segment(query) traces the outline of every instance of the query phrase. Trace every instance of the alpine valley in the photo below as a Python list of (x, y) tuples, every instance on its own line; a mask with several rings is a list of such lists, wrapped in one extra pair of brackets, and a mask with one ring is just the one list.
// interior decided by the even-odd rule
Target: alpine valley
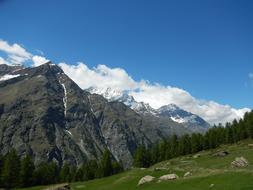
[(65, 162), (79, 166), (86, 160), (99, 159), (104, 151), (108, 149), (116, 160), (122, 162), (125, 168), (131, 167), (133, 159), (133, 155), (137, 147), (141, 145), (148, 147), (174, 134), (180, 136), (184, 134), (196, 132), (203, 133), (209, 129), (210, 125), (200, 117), (184, 110), (173, 104), (165, 105), (158, 109), (155, 109), (143, 102), (138, 102), (126, 92), (122, 92), (109, 88), (101, 89), (93, 87), (83, 90), (66, 75), (60, 67), (50, 62), (40, 66), (27, 68), (19, 66), (0, 65), (0, 154), (4, 155), (13, 148), (16, 150), (19, 156), (27, 155), (31, 155), (36, 164), (46, 161), (56, 161), (61, 167)]

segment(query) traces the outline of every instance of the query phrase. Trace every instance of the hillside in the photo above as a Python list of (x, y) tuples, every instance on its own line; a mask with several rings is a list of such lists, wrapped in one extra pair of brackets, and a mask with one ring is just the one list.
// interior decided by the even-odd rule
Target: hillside
[[(72, 183), (70, 188), (81, 190), (105, 190), (109, 189), (114, 190), (130, 190), (134, 189), (157, 190), (173, 189), (182, 190), (201, 190), (205, 189), (220, 190), (248, 190), (253, 189), (253, 149), (247, 145), (253, 143), (253, 140), (245, 140), (233, 145), (224, 145), (219, 148), (208, 151), (203, 151), (199, 153), (199, 157), (195, 158), (191, 155), (180, 157), (159, 163), (147, 169), (133, 169), (123, 173), (109, 177), (85, 182)], [(242, 156), (248, 160), (249, 164), (246, 168), (238, 169), (231, 167), (231, 163), (236, 157), (240, 157)], [(176, 173), (179, 177), (179, 179), (157, 183), (158, 177), (170, 173)], [(155, 181), (138, 187), (137, 184), (141, 177), (148, 175), (156, 177)], [(229, 155), (222, 157), (214, 156), (213, 154), (222, 150), (228, 151)], [(183, 175), (188, 171), (193, 172), (191, 176), (184, 178)], [(46, 187), (35, 187), (30, 189), (43, 189)], [(163, 168), (158, 171), (157, 168)]]

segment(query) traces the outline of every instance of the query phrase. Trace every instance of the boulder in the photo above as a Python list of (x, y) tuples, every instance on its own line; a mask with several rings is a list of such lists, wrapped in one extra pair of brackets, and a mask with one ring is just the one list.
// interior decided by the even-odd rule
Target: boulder
[(209, 188), (213, 188), (214, 186), (214, 184), (210, 184)]
[(159, 178), (159, 180), (164, 181), (170, 180), (174, 180), (180, 178), (175, 174), (166, 174), (168, 175), (164, 175)]
[(57, 189), (59, 190), (70, 190), (71, 189), (69, 184), (66, 184), (61, 187)]
[(168, 168), (162, 167), (158, 167), (153, 169), (155, 170), (153, 171), (157, 171), (168, 170)]
[(200, 156), (200, 154), (197, 154), (192, 157), (194, 158), (199, 158)]
[(231, 163), (232, 167), (239, 168), (246, 167), (250, 164), (249, 163), (244, 157), (238, 157), (233, 161)]
[(192, 173), (190, 172), (186, 172), (184, 175), (184, 177), (188, 177), (192, 175)]
[(71, 189), (69, 184), (67, 183), (63, 184), (59, 184), (51, 186), (43, 190), (70, 190)]
[(215, 153), (214, 152), (213, 156), (222, 157), (226, 156), (230, 153), (227, 151), (220, 151)]
[(139, 186), (152, 181), (156, 178), (155, 177), (148, 175), (143, 177), (139, 180), (138, 185)]

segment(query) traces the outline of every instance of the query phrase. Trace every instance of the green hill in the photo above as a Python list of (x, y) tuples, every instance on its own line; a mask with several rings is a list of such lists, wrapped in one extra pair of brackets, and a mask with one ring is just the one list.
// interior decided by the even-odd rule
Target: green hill
[[(233, 145), (224, 145), (219, 148), (207, 151), (200, 152), (196, 155), (189, 155), (180, 157), (159, 163), (147, 169), (141, 169), (135, 168), (120, 174), (104, 178), (83, 182), (72, 183), (70, 188), (78, 190), (130, 190), (134, 189), (153, 190), (163, 190), (167, 189), (184, 190), (203, 190), (207, 189), (218, 190), (249, 190), (253, 189), (253, 149), (247, 145), (253, 142), (252, 140), (246, 140)], [(236, 157), (240, 157), (242, 156), (247, 159), (250, 164), (244, 168), (232, 168), (231, 163)], [(173, 173), (178, 175), (180, 179), (158, 182), (158, 178), (163, 175)], [(156, 178), (153, 182), (147, 183), (141, 186), (137, 186), (139, 180), (146, 175), (150, 175), (156, 177)], [(230, 153), (226, 156), (214, 156), (213, 154), (219, 151), (223, 151), (224, 150)], [(191, 175), (187, 177), (183, 177), (186, 172), (191, 172)], [(35, 187), (30, 189), (42, 189), (46, 187)]]

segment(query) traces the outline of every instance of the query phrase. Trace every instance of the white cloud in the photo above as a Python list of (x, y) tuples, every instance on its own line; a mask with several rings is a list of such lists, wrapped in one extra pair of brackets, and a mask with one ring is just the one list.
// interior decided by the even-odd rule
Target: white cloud
[(0, 50), (7, 52), (7, 53), (23, 57), (29, 58), (32, 55), (23, 48), (19, 45), (15, 43), (16, 44), (11, 45), (7, 42), (3, 40), (0, 40)]
[(4, 58), (0, 57), (0, 65), (3, 64), (9, 64)]
[(123, 69), (119, 68), (114, 68), (112, 69), (104, 65), (98, 65), (96, 68), (90, 69), (84, 64), (82, 63), (78, 63), (78, 65), (69, 65), (65, 63), (60, 63), (59, 65), (61, 66), (64, 71), (66, 71), (66, 74), (70, 76), (72, 80), (74, 80), (80, 87), (84, 89), (88, 88), (92, 86), (101, 88), (104, 87), (110, 87), (117, 90), (133, 89), (137, 87), (135, 82)]
[(6, 41), (0, 39), (0, 51), (4, 52), (7, 56), (7, 59), (0, 57), (0, 64), (10, 64), (8, 65), (17, 64), (24, 64), (25, 62), (30, 60), (31, 61), (34, 63), (33, 66), (38, 66), (44, 63), (50, 61), (43, 57), (38, 55), (34, 55), (28, 51), (20, 45), (15, 43), (11, 45)]
[[(202, 117), (209, 122), (213, 124), (214, 123), (231, 121), (235, 118), (241, 118), (248, 109), (249, 108), (235, 109), (228, 105), (223, 105), (213, 101), (200, 100), (193, 97), (191, 94), (184, 90), (176, 87), (168, 86), (164, 86), (156, 83), (154, 84), (144, 80), (138, 81), (133, 80), (125, 70), (120, 68), (110, 68), (104, 65), (98, 65), (97, 67), (90, 69), (84, 63), (79, 63), (75, 66), (64, 63), (59, 64), (66, 74), (70, 76), (81, 88), (85, 89), (91, 87), (106, 88), (110, 87), (116, 90), (122, 91), (123, 90), (128, 90), (131, 95), (138, 101), (142, 101), (150, 104), (152, 107), (157, 108), (163, 105), (173, 103), (188, 111), (196, 114)], [(7, 60), (0, 56), (0, 64), (22, 64), (29, 60), (33, 62), (33, 66), (38, 66), (50, 60), (46, 58), (38, 55), (34, 55), (26, 50), (21, 45), (14, 43), (12, 45), (5, 41), (0, 39), (0, 51), (5, 52), (7, 56)], [(253, 73), (249, 73), (249, 78), (253, 80)]]
[(200, 116), (210, 123), (212, 124), (221, 122), (223, 123), (237, 119), (243, 117), (244, 113), (251, 110), (247, 108), (235, 109), (228, 105), (223, 105), (213, 101), (200, 100), (193, 97), (191, 94), (184, 90), (176, 87), (166, 86), (161, 85), (156, 83), (156, 84), (148, 83), (150, 82), (144, 80), (138, 81), (134, 81), (130, 75), (124, 70), (120, 68), (110, 68), (104, 65), (98, 65), (97, 67), (90, 69), (83, 63), (79, 63), (75, 66), (64, 63), (59, 64), (67, 75), (78, 84), (81, 88), (85, 89), (91, 87), (105, 88), (110, 87), (117, 90), (126, 90), (138, 101), (142, 101), (148, 103), (155, 108), (168, 104), (173, 103), (186, 110)]
[(218, 103), (213, 101), (199, 100), (195, 98), (190, 94), (184, 90), (174, 87), (167, 86), (167, 87), (159, 85), (151, 85), (145, 84), (140, 87), (140, 92), (132, 92), (133, 97), (138, 101), (143, 101), (149, 103), (152, 107), (157, 108), (163, 105), (173, 103), (186, 110), (200, 116), (210, 123), (212, 124), (221, 122), (222, 123), (243, 117), (243, 116), (246, 111), (251, 111), (247, 108), (239, 109), (235, 109), (228, 105), (222, 105)]
[(0, 50), (4, 52), (8, 55), (8, 62), (15, 64), (21, 64), (30, 59), (32, 55), (31, 53), (27, 52), (24, 48), (19, 45), (15, 43), (12, 45), (10, 45), (7, 41), (1, 40), (0, 41)]
[(32, 60), (34, 64), (32, 65), (36, 67), (48, 62), (49, 60), (44, 57), (36, 55), (32, 57)]

